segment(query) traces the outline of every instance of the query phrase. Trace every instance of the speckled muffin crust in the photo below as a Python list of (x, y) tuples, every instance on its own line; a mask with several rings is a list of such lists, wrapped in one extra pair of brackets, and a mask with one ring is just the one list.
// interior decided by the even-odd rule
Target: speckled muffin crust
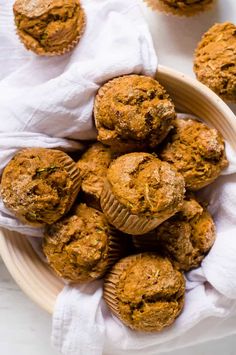
[(183, 307), (184, 302), (185, 282), (182, 274), (174, 268), (169, 260), (153, 253), (145, 253), (127, 257), (116, 263), (106, 277), (104, 285), (104, 299), (113, 313), (125, 324), (129, 327), (135, 330), (150, 332), (159, 331), (173, 323), (180, 313)]
[(218, 177), (223, 169), (228, 166), (228, 162), (225, 153), (225, 148), (224, 141), (220, 133), (216, 129), (208, 127), (207, 125), (199, 121), (188, 118), (185, 119), (177, 118), (175, 122), (175, 127), (170, 134), (169, 138), (160, 152), (160, 158), (165, 161), (173, 165), (184, 177), (187, 189), (194, 190), (198, 190), (211, 183)]
[(13, 8), (15, 17), (15, 21), (19, 37), (26, 48), (31, 50), (39, 55), (54, 55), (63, 54), (73, 48), (79, 40), (84, 31), (85, 23), (85, 14), (78, 0), (16, 0)]
[(212, 4), (216, 1), (214, 0), (145, 0), (148, 4), (150, 6), (155, 10), (163, 11), (164, 12), (168, 14), (170, 13), (171, 14), (179, 16), (192, 16), (198, 13), (206, 10), (212, 7)]
[(212, 217), (206, 209), (200, 205), (193, 195), (190, 195), (185, 198), (183, 206), (180, 212), (163, 223), (154, 231), (145, 236), (133, 237), (133, 241), (135, 246), (138, 251), (151, 251), (160, 252), (170, 258), (176, 267), (177, 268), (183, 271), (188, 271), (199, 266), (201, 262), (214, 243), (216, 234), (215, 231), (215, 226)]
[(153, 229), (159, 224), (174, 214), (181, 208), (185, 190), (183, 176), (177, 172), (176, 169), (166, 162), (161, 162), (155, 155), (147, 153), (129, 153), (118, 158), (111, 163), (107, 173), (107, 180), (104, 186), (101, 198), (101, 206), (109, 221), (117, 228), (128, 234), (132, 234), (132, 230), (138, 228), (139, 222), (141, 223), (140, 230), (137, 234), (142, 234), (143, 230), (142, 217), (148, 217), (150, 224), (146, 227)]
[(112, 146), (115, 150), (125, 152), (145, 149), (149, 147), (153, 148), (157, 145), (165, 138), (172, 126), (172, 122), (175, 117), (175, 113), (174, 104), (165, 90), (157, 81), (150, 77), (138, 75), (127, 75), (125, 76), (116, 78), (110, 81), (100, 88), (95, 100), (94, 113), (96, 126), (98, 130), (98, 140), (106, 145)]
[(227, 22), (216, 24), (212, 27), (204, 34), (195, 51), (194, 70), (199, 81), (200, 81), (211, 89), (224, 100), (236, 103), (236, 26), (232, 23)]
[(84, 204), (80, 204), (75, 209), (72, 215), (46, 228), (43, 244), (43, 250), (52, 269), (56, 272), (58, 276), (73, 282), (87, 282), (102, 277), (107, 270), (120, 256), (121, 248), (119, 243), (119, 239), (114, 230), (110, 227), (102, 213), (92, 208), (88, 207)]
[(40, 148), (28, 148), (18, 152), (12, 159), (5, 168), (2, 176), (1, 185), (1, 196), (6, 207), (10, 210), (22, 221), (33, 226), (41, 226), (45, 224), (52, 224), (68, 212), (76, 198), (81, 184), (81, 178), (75, 163), (66, 153), (56, 150)]
[(115, 156), (112, 152), (110, 148), (100, 143), (93, 143), (77, 162), (77, 166), (80, 172), (82, 179), (81, 190), (83, 194), (82, 198), (88, 206), (93, 207), (97, 209), (101, 209), (100, 204), (100, 198), (104, 183), (107, 173), (108, 168), (112, 160)]

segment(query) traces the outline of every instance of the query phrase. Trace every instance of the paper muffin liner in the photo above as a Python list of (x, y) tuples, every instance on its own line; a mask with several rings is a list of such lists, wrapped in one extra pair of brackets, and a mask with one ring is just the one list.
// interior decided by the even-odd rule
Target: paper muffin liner
[(104, 271), (103, 275), (123, 256), (125, 248), (122, 245), (121, 241), (117, 232), (111, 227), (110, 226), (109, 234), (108, 249), (108, 253), (107, 266)]
[(128, 208), (121, 204), (115, 196), (112, 191), (110, 183), (106, 181), (102, 192), (100, 201), (102, 209), (108, 220), (114, 227), (123, 232), (129, 234), (138, 235), (142, 235), (147, 233), (154, 229), (165, 220), (168, 218), (161, 218), (149, 216), (131, 214)]
[[(126, 268), (127, 269), (133, 262), (134, 264), (137, 260), (141, 259), (143, 254), (137, 254), (135, 255), (129, 256), (125, 258), (120, 260), (119, 262), (115, 264), (106, 277), (104, 281), (103, 296), (104, 299), (113, 314), (115, 314), (117, 318), (127, 325), (132, 328), (132, 324), (127, 323), (125, 320), (123, 320), (120, 314), (119, 307), (119, 300), (117, 294), (117, 286), (119, 282), (120, 278)], [(145, 255), (147, 254), (146, 252)]]
[(209, 10), (212, 8), (216, 0), (212, 0), (211, 2), (204, 4), (194, 4), (188, 9), (182, 10), (184, 9), (177, 9), (168, 5), (161, 0), (144, 0), (146, 3), (152, 10), (157, 11), (163, 12), (168, 15), (171, 14), (176, 16), (189, 17), (193, 16), (200, 13), (201, 12)]
[[(82, 7), (81, 6), (82, 14), (82, 19), (80, 17), (79, 22), (79, 26), (78, 26), (80, 29), (77, 36), (67, 47), (63, 48), (60, 50), (50, 52), (44, 51), (43, 47), (37, 48), (33, 48), (31, 44), (30, 46), (30, 41), (27, 41), (27, 38), (22, 37), (21, 33), (17, 27), (16, 25), (16, 33), (20, 41), (25, 47), (26, 49), (31, 51), (40, 56), (49, 56), (47, 57), (60, 56), (66, 54), (73, 50), (76, 45), (77, 45), (85, 31), (86, 25), (86, 16), (84, 11)], [(82, 20), (82, 24), (81, 21), (81, 19)]]
[[(140, 141), (136, 141), (131, 139), (126, 141), (122, 141), (119, 137), (116, 137), (113, 145), (111, 145), (104, 140), (101, 140), (101, 143), (111, 146), (111, 150), (112, 148), (116, 152), (126, 153), (134, 151), (141, 151), (147, 149), (147, 145), (144, 143)], [(99, 89), (95, 98), (94, 107), (93, 114), (94, 112), (94, 117), (95, 125), (99, 132), (100, 124), (97, 119), (98, 112), (100, 103), (107, 91), (121, 80), (122, 80), (123, 76), (119, 76), (110, 80), (106, 83)], [(125, 75), (126, 76), (138, 77), (142, 77), (144, 75), (130, 74)]]
[(58, 151), (57, 151), (58, 161), (63, 167), (66, 170), (70, 177), (73, 182), (73, 185), (71, 193), (71, 197), (65, 212), (66, 213), (68, 212), (75, 201), (76, 198), (79, 192), (81, 186), (82, 180), (79, 169), (78, 170), (76, 164), (66, 153)]

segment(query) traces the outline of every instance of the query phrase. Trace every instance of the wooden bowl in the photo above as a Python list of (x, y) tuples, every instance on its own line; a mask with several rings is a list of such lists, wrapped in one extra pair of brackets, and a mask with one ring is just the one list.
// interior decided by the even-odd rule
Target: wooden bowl
[[(7, 231), (2, 229), (0, 232), (0, 253), (4, 262), (12, 276), (24, 292), (35, 302), (41, 307), (52, 314), (57, 295), (62, 289), (64, 284), (39, 258), (35, 253), (27, 239), (14, 232)], [(174, 101), (178, 111), (190, 113), (203, 118), (209, 124), (220, 130), (224, 137), (231, 145), (236, 153), (236, 120), (234, 114), (222, 100), (208, 88), (197, 81), (188, 77), (183, 74), (159, 65), (159, 70), (157, 74), (157, 78), (164, 86), (170, 94)]]

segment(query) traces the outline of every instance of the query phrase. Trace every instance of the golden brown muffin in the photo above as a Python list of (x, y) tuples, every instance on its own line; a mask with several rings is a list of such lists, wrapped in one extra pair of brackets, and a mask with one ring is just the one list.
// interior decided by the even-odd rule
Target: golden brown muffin
[(111, 311), (125, 324), (129, 327), (135, 330), (150, 332), (159, 331), (173, 323), (182, 310), (184, 302), (185, 283), (183, 275), (173, 267), (169, 260), (153, 253), (144, 253), (124, 258), (114, 265), (106, 277), (104, 285), (104, 298)]
[(98, 130), (98, 140), (104, 144), (110, 146), (115, 150), (123, 152), (142, 150), (151, 147), (155, 147), (165, 138), (172, 126), (172, 122), (175, 117), (175, 113), (174, 104), (165, 90), (157, 81), (150, 77), (139, 75), (127, 75), (125, 76), (116, 78), (108, 82), (103, 86), (99, 90), (95, 100), (94, 113), (96, 126)]
[(227, 22), (216, 24), (212, 27), (204, 34), (195, 51), (194, 70), (198, 80), (207, 86), (217, 94), (224, 100), (236, 103), (236, 26), (232, 23)]
[(118, 236), (113, 229), (107, 222), (104, 216), (101, 212), (89, 207), (84, 204), (79, 204), (71, 216), (67, 217), (56, 223), (46, 228), (43, 245), (43, 250), (52, 269), (56, 272), (58, 276), (73, 282), (82, 282), (91, 281), (102, 277), (107, 270), (121, 255), (121, 249)]
[(160, 252), (169, 257), (177, 268), (183, 271), (188, 271), (199, 266), (201, 262), (214, 243), (215, 239), (215, 226), (211, 216), (207, 210), (201, 206), (193, 196), (188, 196), (185, 200), (181, 211), (163, 223), (154, 231), (144, 236), (133, 237), (134, 244), (138, 251), (149, 251)]
[(200, 12), (207, 10), (212, 7), (212, 6), (215, 1), (216, 0), (145, 0), (150, 7), (154, 10), (157, 10), (162, 11), (168, 14), (170, 13), (171, 14), (179, 16), (192, 16), (197, 14)]
[(69, 51), (76, 45), (84, 31), (85, 25), (85, 14), (78, 0), (16, 0), (13, 8), (14, 12), (18, 35), (25, 47), (39, 55), (59, 55)]
[(33, 226), (41, 226), (45, 224), (51, 224), (60, 219), (64, 214), (68, 212), (76, 198), (81, 184), (81, 177), (75, 163), (66, 153), (56, 150), (40, 148), (28, 148), (18, 152), (12, 159), (5, 168), (2, 176), (1, 187), (1, 196), (6, 207), (10, 210), (22, 221)]
[(160, 152), (160, 158), (165, 161), (173, 165), (184, 177), (187, 189), (192, 190), (198, 190), (213, 182), (220, 174), (223, 169), (228, 166), (228, 162), (225, 153), (225, 148), (224, 141), (220, 133), (216, 129), (208, 127), (206, 124), (190, 118), (185, 119), (177, 118), (175, 122), (175, 127), (170, 134), (169, 139)]
[(81, 190), (83, 194), (83, 199), (88, 206), (98, 209), (101, 209), (100, 204), (100, 198), (104, 183), (107, 173), (108, 168), (114, 156), (110, 148), (100, 143), (95, 143), (89, 147), (89, 148), (82, 156), (77, 163), (77, 167), (79, 168), (82, 178)]
[(181, 208), (185, 190), (183, 177), (170, 164), (160, 161), (156, 156), (146, 153), (129, 153), (118, 158), (111, 163), (107, 173), (107, 177), (101, 197), (101, 206), (110, 223), (123, 232), (130, 234), (144, 234), (151, 230), (176, 213)]

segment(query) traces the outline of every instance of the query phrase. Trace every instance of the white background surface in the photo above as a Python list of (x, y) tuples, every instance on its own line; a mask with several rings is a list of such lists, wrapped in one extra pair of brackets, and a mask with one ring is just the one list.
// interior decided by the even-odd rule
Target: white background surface
[[(25, 296), (12, 279), (0, 259), (0, 355), (55, 355), (58, 353), (50, 347), (50, 336), (51, 320), (50, 316), (36, 306)], [(189, 75), (194, 76), (192, 70), (192, 56), (197, 43), (204, 32), (212, 25), (216, 22), (230, 21), (236, 23), (236, 0), (219, 0), (213, 10), (192, 18), (186, 19), (163, 15), (152, 12), (143, 5), (145, 16), (147, 17), (154, 40), (155, 47), (159, 57), (159, 63), (171, 67)], [(170, 355), (236, 355), (236, 335), (224, 339), (169, 353)], [(236, 105), (231, 106), (236, 113)]]

